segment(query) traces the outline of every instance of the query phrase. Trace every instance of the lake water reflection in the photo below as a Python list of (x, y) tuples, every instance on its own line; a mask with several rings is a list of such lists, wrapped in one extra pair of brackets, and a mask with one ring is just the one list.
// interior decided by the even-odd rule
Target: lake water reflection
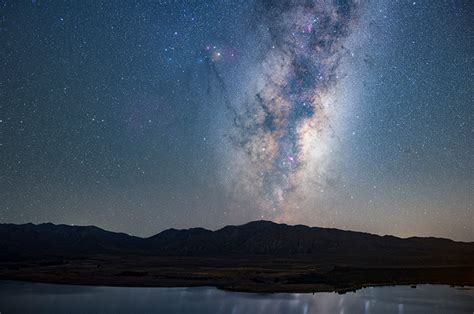
[(227, 292), (211, 288), (139, 288), (117, 287), (96, 287), (13, 282), (0, 282), (0, 314), (22, 313), (161, 313), (236, 314), (248, 313), (252, 314), (267, 313), (275, 314), (333, 313), (452, 313), (474, 313), (474, 290), (462, 290), (445, 286), (421, 285), (415, 289), (405, 286), (365, 288), (354, 293), (348, 293), (341, 295), (334, 293), (296, 294), (258, 294)]

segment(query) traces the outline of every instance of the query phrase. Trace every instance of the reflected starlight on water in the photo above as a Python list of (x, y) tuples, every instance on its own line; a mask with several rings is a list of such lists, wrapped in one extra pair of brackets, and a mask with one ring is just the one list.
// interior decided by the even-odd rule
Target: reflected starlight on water
[(95, 287), (9, 282), (1, 282), (0, 287), (0, 312), (5, 313), (169, 313), (228, 314), (261, 313), (281, 314), (322, 313), (385, 313), (472, 313), (474, 309), (474, 290), (462, 290), (445, 286), (422, 285), (415, 289), (405, 286), (367, 288), (345, 294), (329, 293), (299, 294), (295, 293), (259, 294), (228, 292), (212, 288), (138, 288), (116, 287)]

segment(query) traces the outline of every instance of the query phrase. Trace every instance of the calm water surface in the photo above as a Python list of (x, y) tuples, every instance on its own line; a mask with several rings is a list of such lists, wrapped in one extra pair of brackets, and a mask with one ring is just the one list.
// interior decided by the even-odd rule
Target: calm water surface
[(341, 295), (334, 293), (296, 294), (258, 294), (227, 292), (211, 288), (138, 288), (116, 287), (97, 287), (11, 282), (0, 282), (0, 314), (21, 313), (163, 313), (169, 314), (178, 313), (216, 314), (221, 313), (237, 314), (246, 313), (254, 314), (263, 313), (277, 314), (310, 313), (387, 313), (474, 313), (474, 290), (462, 290), (445, 286), (422, 285), (415, 289), (405, 286), (365, 288), (356, 292)]

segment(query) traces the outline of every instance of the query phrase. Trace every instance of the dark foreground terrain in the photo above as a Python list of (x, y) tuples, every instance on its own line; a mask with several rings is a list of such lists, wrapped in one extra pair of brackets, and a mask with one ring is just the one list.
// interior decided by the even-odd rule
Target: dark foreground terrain
[(223, 289), (254, 292), (289, 292), (348, 291), (371, 285), (420, 284), (424, 283), (474, 286), (474, 244), (435, 238), (414, 238), (402, 239), (390, 236), (380, 236), (357, 232), (302, 226), (291, 226), (264, 221), (257, 221), (240, 226), (228, 226), (215, 232), (200, 228), (184, 230), (169, 229), (149, 238), (139, 238), (120, 233), (109, 232), (98, 228), (47, 224), (0, 225), (0, 279), (76, 284), (131, 286), (215, 286)]

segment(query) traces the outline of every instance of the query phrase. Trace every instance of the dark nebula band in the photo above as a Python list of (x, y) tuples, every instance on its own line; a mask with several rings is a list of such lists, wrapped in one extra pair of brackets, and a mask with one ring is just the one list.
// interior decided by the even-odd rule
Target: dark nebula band
[(295, 206), (293, 195), (303, 182), (306, 174), (317, 178), (318, 173), (307, 173), (306, 165), (318, 162), (310, 150), (325, 149), (325, 140), (331, 133), (331, 119), (327, 113), (332, 104), (325, 98), (329, 91), (338, 83), (338, 68), (341, 58), (348, 52), (344, 47), (344, 41), (356, 24), (361, 4), (357, 1), (261, 1), (257, 6), (263, 29), (268, 32), (270, 43), (262, 65), (262, 72), (255, 83), (258, 87), (253, 95), (249, 95), (248, 101), (241, 105), (235, 118), (235, 125), (237, 129), (236, 144), (245, 151), (257, 176), (251, 181), (258, 182), (261, 189), (261, 206), (274, 218), (282, 214), (288, 206)]

